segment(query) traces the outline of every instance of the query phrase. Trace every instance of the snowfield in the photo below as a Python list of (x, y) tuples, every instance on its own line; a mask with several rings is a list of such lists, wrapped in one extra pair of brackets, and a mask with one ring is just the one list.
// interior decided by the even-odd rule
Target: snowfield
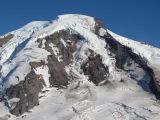
[[(39, 94), (40, 100), (40, 105), (35, 107), (26, 113), (18, 117), (15, 116), (9, 113), (9, 111), (4, 102), (0, 102), (0, 120), (160, 120), (160, 103), (151, 92), (148, 83), (151, 80), (147, 73), (135, 63), (131, 60), (133, 66), (125, 69), (131, 70), (132, 74), (136, 74), (137, 81), (130, 78), (130, 73), (116, 69), (115, 64), (116, 60), (109, 55), (109, 51), (107, 51), (105, 39), (101, 38), (95, 34), (95, 22), (94, 18), (82, 15), (69, 14), (65, 15), (59, 16), (57, 20), (49, 22), (50, 21), (35, 21), (30, 23), (23, 27), (8, 34), (14, 34), (14, 37), (10, 41), (0, 48), (0, 98), (6, 88), (15, 85), (24, 80), (26, 75), (31, 71), (30, 62), (40, 62), (42, 59), (47, 64), (47, 56), (51, 54), (45, 49), (45, 39), (43, 40), (41, 49), (38, 46), (37, 39), (42, 39), (49, 35), (61, 30), (68, 29), (73, 33), (77, 33), (83, 36), (83, 40), (79, 41), (76, 45), (76, 50), (73, 54), (73, 63), (65, 67), (67, 74), (71, 71), (76, 75), (76, 79), (71, 82), (67, 89), (63, 89), (51, 88), (49, 80), (50, 75), (48, 71), (49, 70), (46, 65), (38, 67), (34, 69), (35, 73), (43, 78), (46, 86), (42, 91), (46, 91)], [(118, 35), (110, 31), (100, 28), (100, 36), (105, 36), (107, 32), (113, 36), (117, 41), (133, 50), (133, 52), (146, 58), (150, 67), (154, 70), (156, 78), (160, 78), (160, 49), (152, 47), (153, 46), (143, 44)], [(88, 59), (89, 54), (89, 49), (92, 50), (102, 58), (102, 63), (109, 68), (109, 83), (103, 84), (107, 81), (102, 81), (97, 87), (91, 82), (88, 81), (88, 76), (82, 74), (81, 65), (83, 63)], [(63, 56), (59, 55), (59, 49), (53, 44), (49, 44), (52, 50), (59, 62), (63, 62)], [(15, 98), (9, 101), (13, 108), (19, 100), (19, 98)], [(62, 38), (61, 43), (66, 47), (68, 46)], [(120, 82), (123, 75), (124, 82)]]

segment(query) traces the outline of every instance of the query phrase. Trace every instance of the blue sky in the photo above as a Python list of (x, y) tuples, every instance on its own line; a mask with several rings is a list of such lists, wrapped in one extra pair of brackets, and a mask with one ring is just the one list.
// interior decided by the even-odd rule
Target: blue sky
[(104, 23), (106, 27), (115, 32), (119, 34), (139, 41), (142, 41), (160, 48), (160, 0), (0, 0), (0, 35), (5, 33), (16, 29), (21, 27), (26, 24), (32, 21), (39, 20), (51, 20), (55, 19), (58, 15), (72, 13), (79, 14), (83, 14), (96, 17), (100, 19)]

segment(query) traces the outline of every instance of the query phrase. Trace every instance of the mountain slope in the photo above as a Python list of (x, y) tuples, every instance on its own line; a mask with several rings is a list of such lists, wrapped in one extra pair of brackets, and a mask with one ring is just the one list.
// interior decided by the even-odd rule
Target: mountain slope
[(100, 21), (92, 17), (81, 15), (76, 15), (71, 14), (59, 16), (57, 20), (51, 22), (47, 21), (42, 22), (38, 21), (33, 22), (17, 30), (0, 37), (0, 88), (0, 105), (2, 109), (1, 112), (0, 119), (24, 119), (31, 120), (38, 119), (43, 120), (48, 119), (61, 120), (65, 119), (72, 120), (80, 120), (84, 119), (89, 120), (95, 120), (99, 119), (104, 120), (122, 120), (158, 120), (160, 110), (158, 101), (160, 93), (159, 83), (160, 79), (159, 72), (160, 50), (157, 48), (119, 36), (104, 27)]

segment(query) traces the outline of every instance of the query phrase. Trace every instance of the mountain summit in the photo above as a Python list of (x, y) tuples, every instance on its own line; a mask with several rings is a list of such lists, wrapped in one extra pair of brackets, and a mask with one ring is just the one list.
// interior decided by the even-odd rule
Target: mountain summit
[(0, 108), (0, 120), (36, 120), (91, 120), (159, 120), (160, 116), (160, 106), (159, 102), (160, 96), (160, 49), (154, 47), (149, 45), (126, 38), (118, 35), (105, 28), (105, 27), (101, 21), (92, 17), (74, 14), (60, 15), (57, 20), (51, 21), (35, 21), (28, 24), (19, 29), (6, 34), (0, 37)]

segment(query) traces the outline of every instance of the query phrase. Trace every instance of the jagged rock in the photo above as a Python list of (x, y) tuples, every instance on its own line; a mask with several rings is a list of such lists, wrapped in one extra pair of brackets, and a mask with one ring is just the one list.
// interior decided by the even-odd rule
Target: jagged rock
[(17, 103), (15, 107), (16, 108), (10, 109), (10, 111), (11, 113), (18, 116), (19, 115), (23, 114), (23, 113), (28, 111), (32, 108), (37, 105), (39, 105), (39, 94), (42, 89), (44, 85), (44, 81), (43, 80), (40, 76), (41, 75), (36, 75), (33, 69), (34, 69), (35, 66), (43, 64), (43, 61), (42, 63), (38, 63), (34, 62), (29, 64), (32, 66), (32, 69), (30, 73), (26, 76), (24, 81), (20, 81), (18, 85), (12, 86), (6, 90), (6, 96), (8, 96), (8, 99), (17, 98), (21, 99), (17, 102)]
[(12, 34), (10, 34), (2, 38), (0, 38), (0, 47), (1, 47), (15, 36)]
[[(50, 75), (51, 75), (49, 79), (52, 86), (58, 87), (67, 86), (69, 81), (69, 78), (66, 76), (68, 76), (64, 68), (65, 68), (65, 66), (70, 64), (72, 62), (73, 58), (73, 53), (76, 49), (76, 45), (77, 41), (81, 40), (82, 38), (81, 36), (77, 34), (73, 34), (68, 30), (62, 30), (60, 31), (55, 33), (51, 35), (46, 37), (45, 39), (46, 39), (45, 45), (45, 49), (51, 53), (51, 55), (49, 55), (47, 60), (48, 62), (48, 66)], [(50, 44), (52, 44), (59, 49), (58, 55), (61, 57), (61, 61), (60, 61), (56, 58), (55, 54), (50, 46)], [(63, 43), (64, 42), (66, 43)]]
[(97, 85), (101, 82), (107, 79), (109, 73), (108, 68), (103, 65), (105, 64), (103, 64), (100, 56), (98, 55), (94, 55), (94, 52), (90, 50), (91, 54), (88, 58), (88, 61), (81, 66), (81, 69), (83, 69), (84, 74), (89, 76), (89, 80), (91, 81), (96, 85)]

